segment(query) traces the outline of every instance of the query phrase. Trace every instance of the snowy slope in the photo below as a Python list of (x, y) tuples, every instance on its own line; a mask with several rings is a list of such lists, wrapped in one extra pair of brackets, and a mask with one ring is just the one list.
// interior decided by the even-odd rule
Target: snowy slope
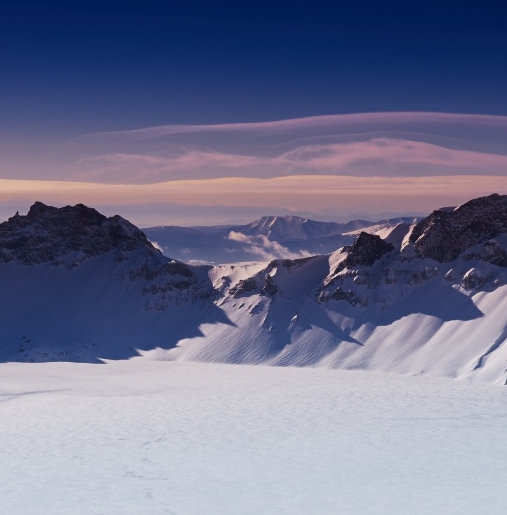
[[(105, 358), (124, 358), (140, 354), (150, 359), (329, 367), (468, 378), (503, 385), (507, 378), (507, 197), (495, 195), (474, 200), (454, 210), (436, 211), (416, 225), (397, 226), (384, 240), (377, 235), (361, 232), (352, 244), (327, 255), (238, 265), (190, 266), (165, 258), (127, 222), (119, 218), (94, 217), (83, 230), (81, 217), (68, 208), (65, 217), (74, 216), (79, 238), (51, 229), (50, 216), (59, 217), (60, 210), (33, 209), (27, 217), (18, 217), (0, 225), (0, 241), (7, 250), (0, 254), (0, 309), (5, 319), (0, 328), (0, 359), (7, 361), (37, 361), (58, 360), (95, 361)], [(102, 232), (121, 235), (104, 248), (91, 245)], [(25, 234), (35, 235), (30, 246), (30, 261), (26, 263)], [(86, 254), (77, 252), (75, 245), (88, 249)], [(58, 242), (48, 252), (46, 241)]]
[[(204, 336), (180, 342), (178, 348), (167, 352), (167, 358), (209, 361), (268, 363), (276, 365), (320, 366), (391, 371), (414, 374), (437, 374), (452, 377), (467, 377), (502, 384), (507, 380), (507, 234), (500, 233), (507, 228), (507, 219), (502, 210), (507, 203), (507, 197), (489, 198), (478, 205), (465, 205), (449, 223), (468, 209), (468, 226), (461, 220), (459, 224), (467, 242), (479, 242), (470, 248), (460, 241), (458, 226), (453, 231), (458, 237), (458, 254), (452, 262), (424, 258), (419, 254), (438, 237), (438, 226), (431, 222), (431, 216), (418, 227), (431, 228), (415, 240), (412, 236), (414, 227), (406, 226), (393, 244), (372, 237), (362, 245), (365, 233), (359, 236), (354, 245), (327, 256), (293, 261), (276, 260), (255, 271), (244, 268), (243, 275), (224, 266), (214, 268), (210, 274), (223, 296), (219, 305), (235, 325), (203, 327)], [(504, 218), (506, 226), (487, 229)], [(477, 228), (477, 219), (481, 216), (483, 225)]]
[[(251, 279), (257, 283), (255, 289), (226, 295), (219, 305), (234, 325), (212, 325), (201, 327), (205, 336), (181, 341), (176, 349), (166, 352), (164, 359), (185, 359), (207, 361), (266, 363), (277, 365), (322, 366), (337, 368), (380, 370), (414, 374), (437, 374), (452, 377), (471, 377), (501, 384), (507, 379), (507, 315), (507, 273), (477, 260), (465, 261), (460, 268), (442, 264), (428, 268), (419, 258), (405, 264), (390, 255), (369, 270), (359, 267), (352, 272), (347, 268), (337, 274), (330, 273), (330, 262), (337, 256), (313, 258), (299, 266), (287, 267), (282, 263), (270, 264), (263, 270), (242, 279), (244, 287)], [(274, 295), (266, 294), (265, 276), (272, 277)], [(488, 273), (496, 274), (488, 286), (479, 284)], [(231, 277), (224, 268), (212, 270)]]

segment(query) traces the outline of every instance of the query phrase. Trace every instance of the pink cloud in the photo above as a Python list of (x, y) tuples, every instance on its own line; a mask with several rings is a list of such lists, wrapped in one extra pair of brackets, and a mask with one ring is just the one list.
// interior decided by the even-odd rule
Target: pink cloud
[(240, 206), (277, 207), (294, 212), (371, 211), (424, 212), (439, 206), (460, 203), (470, 198), (493, 192), (507, 193), (507, 117), (435, 113), (367, 113), (363, 114), (326, 116), (269, 122), (200, 126), (168, 126), (129, 131), (88, 135), (46, 152), (20, 156), (17, 163), (12, 154), (0, 153), (1, 176), (26, 180), (0, 181), (0, 202), (8, 202), (13, 199), (38, 200), (63, 204), (81, 202), (97, 205), (142, 205), (148, 203), (172, 203), (203, 206)]
[(94, 181), (114, 183), (152, 183), (184, 179), (209, 179), (223, 177), (243, 177), (264, 178), (294, 175), (409, 176), (460, 175), (480, 174), (491, 175), (507, 175), (507, 155), (447, 148), (429, 143), (387, 138), (375, 138), (370, 140), (323, 144), (312, 144), (300, 146), (274, 156), (233, 154), (211, 150), (184, 148), (172, 156), (165, 156), (119, 153), (94, 156), (74, 162), (69, 168), (71, 176), (82, 181)]
[(298, 130), (309, 131), (322, 128), (332, 129), (338, 131), (343, 128), (347, 131), (355, 127), (365, 128), (369, 130), (373, 129), (391, 130), (395, 128), (403, 128), (407, 130), (418, 126), (423, 127), (433, 128), (437, 125), (469, 127), (475, 129), (482, 127), (496, 127), (507, 128), (507, 116), (472, 114), (428, 112), (378, 112), (374, 113), (360, 113), (333, 115), (326, 115), (292, 119), (262, 122), (198, 125), (166, 125), (134, 130), (91, 134), (78, 138), (73, 141), (91, 141), (105, 137), (118, 140), (125, 138), (132, 140), (146, 140), (163, 136), (199, 132), (260, 132), (264, 133), (269, 132), (273, 134), (287, 131)]
[(173, 125), (110, 133), (91, 134), (72, 141), (59, 149), (62, 162), (43, 178), (120, 183), (144, 183), (193, 178), (205, 179), (234, 176), (251, 177), (275, 177), (294, 174), (380, 175), (507, 174), (507, 117), (496, 116), (436, 113), (365, 113), (358, 114), (322, 116), (269, 122), (214, 125)]
[(304, 173), (339, 173), (356, 175), (389, 174), (481, 173), (505, 173), (503, 159), (507, 152), (507, 117), (440, 113), (366, 113), (325, 116), (268, 122), (215, 125), (173, 125), (136, 130), (85, 135), (57, 147), (47, 148), (25, 146), (13, 148), (2, 147), (0, 154), (0, 168), (3, 178), (94, 181), (117, 183), (127, 182), (142, 183), (188, 178), (208, 178), (233, 175), (263, 177)]

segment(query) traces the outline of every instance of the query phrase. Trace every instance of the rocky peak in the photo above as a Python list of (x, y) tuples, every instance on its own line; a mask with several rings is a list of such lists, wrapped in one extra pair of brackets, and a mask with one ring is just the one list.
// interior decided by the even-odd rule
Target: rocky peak
[(345, 260), (340, 263), (336, 272), (338, 272), (346, 268), (353, 268), (359, 266), (372, 266), (376, 261), (389, 252), (395, 250), (395, 248), (392, 244), (385, 241), (377, 235), (373, 235), (362, 231), (357, 237), (352, 245), (343, 249), (347, 251), (347, 256)]
[(59, 208), (48, 206), (40, 202), (34, 202), (26, 216), (20, 216), (19, 213), (0, 225), (0, 262), (14, 261), (28, 265), (49, 262), (57, 262), (71, 253), (79, 254), (82, 259), (107, 253), (114, 250), (121, 252), (143, 247), (149, 248), (153, 252), (159, 253), (147, 239), (143, 232), (126, 220), (118, 216), (108, 218), (94, 209), (81, 204)]
[(464, 251), (473, 246), (487, 241), (507, 231), (507, 195), (492, 194), (492, 195), (472, 200), (453, 210), (436, 210), (416, 225), (411, 233), (410, 240), (417, 254), (423, 258), (430, 258), (440, 263), (453, 261)]

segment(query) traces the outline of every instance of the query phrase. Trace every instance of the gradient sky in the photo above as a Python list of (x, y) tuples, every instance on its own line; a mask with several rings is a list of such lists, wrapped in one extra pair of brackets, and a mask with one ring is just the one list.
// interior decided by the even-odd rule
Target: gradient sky
[[(0, 10), (0, 179), (117, 183), (153, 183), (171, 180), (209, 180), (237, 176), (260, 180), (295, 174), (306, 175), (429, 177), (456, 175), (499, 177), (505, 174), (507, 95), (507, 3), (487, 2), (328, 0), (184, 1), (81, 0), (54, 2), (24, 2), (4, 2)], [(358, 138), (352, 130), (318, 148), (320, 158), (331, 151), (336, 159), (308, 164), (299, 150), (297, 166), (280, 158), (295, 148), (273, 153), (261, 148), (235, 124), (352, 113), (398, 112), (402, 111), (477, 114), (498, 116), (485, 133), (479, 121), (468, 135), (439, 121), (416, 138), (408, 126), (377, 125), (360, 129), (370, 136)], [(209, 139), (177, 141), (180, 150), (163, 154), (159, 137), (140, 150), (137, 142), (130, 150), (124, 131), (182, 124), (191, 126), (194, 135), (202, 124), (233, 124), (237, 147), (224, 149), (217, 136), (207, 132)], [(17, 199), (32, 200), (41, 190), (24, 182), (10, 188), (4, 181), (0, 201), (14, 206)], [(74, 151), (90, 133), (121, 131), (121, 145), (111, 145), (111, 135), (92, 136), (93, 150)], [(261, 204), (258, 197), (249, 203), (263, 208), (299, 210), (298, 202)], [(369, 155), (369, 166), (346, 163), (345, 155)], [(111, 192), (111, 205), (128, 204), (126, 197)], [(364, 197), (352, 211), (363, 212), (372, 202)], [(157, 198), (151, 202), (179, 203), (180, 197)], [(308, 153), (311, 130), (304, 133), (305, 144), (298, 147)], [(54, 193), (44, 198), (65, 204), (65, 198)], [(440, 196), (420, 209), (438, 207)], [(202, 205), (202, 195), (184, 202)], [(462, 199), (466, 193), (448, 197), (449, 203)], [(181, 149), (185, 148), (185, 165), (181, 165)], [(380, 148), (382, 162), (375, 168)], [(418, 145), (407, 149), (405, 140)], [(153, 159), (173, 159), (161, 164)], [(233, 205), (231, 197), (220, 203)], [(405, 211), (401, 203), (394, 211)]]
[(21, 0), (4, 2), (0, 11), (0, 120), (2, 131), (62, 131), (76, 135), (87, 132), (133, 129), (152, 125), (267, 121), (316, 115), (384, 111), (434, 111), (507, 115), (507, 3), (470, 0), (455, 2), (423, 0), (398, 1), (338, 0), (173, 1), (91, 0), (28, 2)]

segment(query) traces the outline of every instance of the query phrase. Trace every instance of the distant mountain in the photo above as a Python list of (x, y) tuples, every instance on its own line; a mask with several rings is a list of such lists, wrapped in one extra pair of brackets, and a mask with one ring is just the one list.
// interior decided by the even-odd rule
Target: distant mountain
[[(387, 227), (359, 231), (350, 244), (328, 254), (295, 259), (277, 259), (240, 265), (192, 266), (164, 257), (137, 228), (119, 216), (108, 218), (82, 205), (57, 209), (36, 202), (25, 217), (17, 215), (0, 225), (0, 361), (94, 361), (142, 356), (151, 359), (306, 366), (388, 371), (409, 374), (433, 374), (505, 384), (507, 380), (507, 196), (493, 195), (473, 200), (457, 208), (438, 210), (414, 225), (400, 220), (383, 240), (377, 233)], [(244, 237), (270, 237), (286, 222), (300, 239), (316, 235), (303, 221), (267, 219), (243, 231)], [(200, 232), (213, 236), (213, 230)]]
[(302, 218), (297, 216), (265, 216), (247, 225), (237, 227), (233, 229), (249, 236), (257, 236), (262, 235), (268, 238), (272, 241), (277, 241), (281, 243), (288, 241), (301, 240), (314, 240), (318, 238), (340, 235), (344, 232), (344, 228), (345, 224), (341, 224), (330, 222), (320, 222)]
[(380, 224), (384, 227), (393, 227), (403, 222), (412, 223), (418, 219), (410, 218), (398, 218), (376, 222), (364, 220), (356, 220), (346, 223), (323, 222), (311, 220), (295, 216), (267, 216), (245, 225), (237, 225), (202, 227), (184, 227), (170, 226), (143, 229), (150, 241), (155, 242), (165, 255), (187, 262), (231, 263), (235, 262), (258, 261), (280, 258), (296, 258), (328, 253), (352, 242), (356, 235), (350, 232)]
[(393, 226), (402, 222), (409, 223), (418, 222), (417, 218), (407, 217), (395, 218), (378, 222), (374, 222), (366, 220), (355, 220), (345, 223), (326, 222), (316, 221), (295, 216), (265, 216), (247, 225), (234, 227), (230, 229), (252, 236), (257, 236), (261, 235), (265, 236), (271, 240), (283, 243), (293, 241), (312, 241), (321, 238), (325, 238), (338, 235), (346, 235), (353, 231), (363, 229), (378, 224)]

